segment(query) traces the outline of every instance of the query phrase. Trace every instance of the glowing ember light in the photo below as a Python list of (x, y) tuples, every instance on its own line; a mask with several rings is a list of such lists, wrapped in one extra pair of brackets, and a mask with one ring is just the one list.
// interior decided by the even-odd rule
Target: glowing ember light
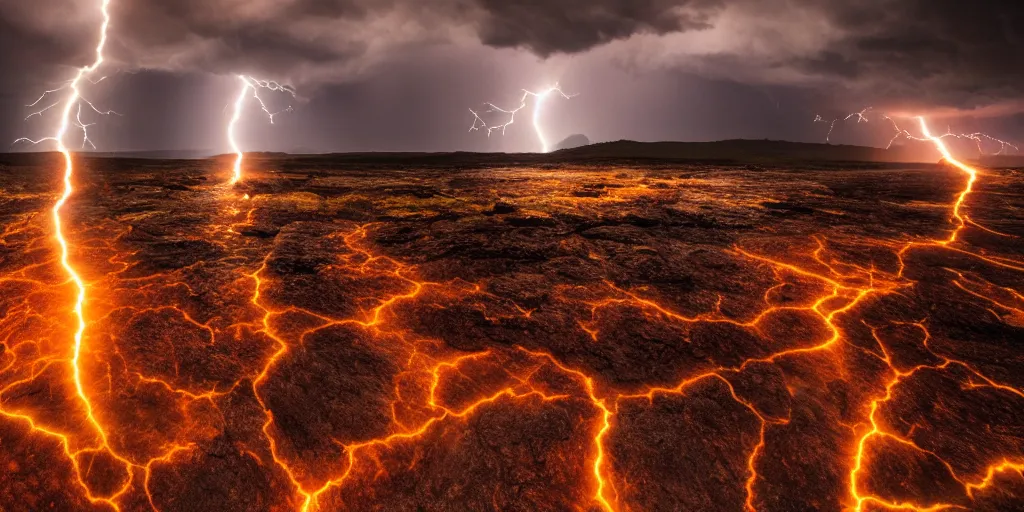
[[(77, 290), (74, 311), (77, 325), (75, 330), (73, 356), (71, 361), (76, 392), (85, 406), (88, 417), (106, 444), (106, 434), (94, 416), (91, 403), (84, 389), (79, 361), (81, 356), (83, 335), (86, 326), (83, 309), (86, 299), (86, 286), (80, 275), (69, 260), (69, 245), (64, 234), (61, 211), (74, 192), (73, 178), (74, 174), (74, 166), (70, 149), (65, 145), (65, 137), (72, 123), (72, 112), (77, 111), (75, 118), (76, 125), (85, 131), (86, 126), (80, 121), (81, 103), (84, 102), (95, 110), (91, 103), (81, 97), (80, 86), (81, 82), (98, 69), (104, 63), (104, 53), (110, 21), (109, 8), (110, 0), (102, 0), (100, 7), (103, 17), (99, 41), (95, 50), (95, 59), (92, 64), (79, 69), (74, 79), (69, 82), (66, 87), (70, 92), (65, 100), (59, 128), (52, 140), (56, 142), (58, 151), (62, 154), (65, 164), (62, 195), (51, 209), (56, 239), (60, 248), (60, 261), (63, 268), (75, 285)], [(91, 143), (86, 132), (83, 145), (87, 142)]]
[(918, 117), (922, 133), (926, 139), (930, 140), (934, 143), (936, 148), (942, 155), (945, 160), (965, 173), (969, 176), (968, 181), (965, 187), (959, 195), (954, 205), (953, 212), (954, 218), (958, 221), (959, 225), (950, 236), (948, 240), (940, 242), (941, 245), (947, 245), (955, 241), (959, 233), (966, 225), (965, 219), (961, 213), (961, 209), (966, 198), (973, 190), (973, 186), (977, 179), (977, 170), (954, 158), (940, 137), (933, 136), (930, 131), (924, 118)]
[(284, 92), (296, 98), (296, 91), (289, 86), (273, 81), (261, 80), (245, 75), (237, 75), (242, 85), (233, 106), (233, 113), (227, 128), (227, 136), (232, 150), (236, 156), (233, 167), (233, 172), (230, 184), (238, 183), (242, 178), (242, 166), (244, 155), (237, 142), (235, 132), (236, 127), (240, 120), (242, 109), (250, 91), (271, 123), (274, 124), (275, 117), (281, 113), (294, 111), (290, 105), (283, 110), (276, 112), (271, 112), (259, 94), (259, 89), (264, 89), (276, 92)]
[(567, 94), (560, 87), (558, 83), (539, 92), (524, 90), (518, 106), (512, 109), (505, 109), (498, 107), (492, 103), (486, 103), (487, 109), (483, 113), (499, 112), (509, 116), (507, 122), (489, 127), (476, 111), (469, 109), (475, 118), (469, 131), (486, 130), (488, 137), (495, 131), (500, 131), (503, 136), (507, 127), (515, 123), (515, 114), (527, 107), (527, 100), (531, 97), (535, 97), (533, 112), (533, 126), (544, 154), (550, 151), (550, 145), (542, 129), (540, 118), (543, 106), (552, 93), (556, 93), (565, 99), (569, 99), (576, 96), (576, 94)]
[[(964, 507), (954, 504), (919, 505), (869, 494), (872, 443), (882, 439), (895, 441), (920, 452), (938, 457), (886, 425), (883, 409), (897, 398), (900, 386), (920, 372), (956, 368), (965, 379), (962, 389), (986, 388), (1024, 398), (1022, 390), (993, 381), (968, 364), (933, 351), (927, 343), (931, 336), (924, 321), (905, 325), (921, 330), (923, 348), (936, 359), (908, 368), (900, 366), (874, 328), (862, 320), (877, 343), (879, 353), (853, 343), (851, 318), (857, 310), (880, 296), (896, 296), (915, 284), (903, 275), (903, 255), (913, 247), (928, 246), (970, 255), (994, 264), (1008, 266), (1007, 262), (956, 247), (958, 233), (974, 225), (963, 210), (980, 171), (954, 158), (943, 140), (949, 135), (933, 136), (924, 118), (918, 116), (922, 137), (913, 136), (891, 121), (899, 136), (932, 143), (948, 163), (969, 177), (951, 207), (955, 230), (948, 237), (909, 242), (898, 252), (900, 272), (877, 269), (873, 263), (840, 260), (823, 235), (814, 237), (815, 246), (807, 253), (782, 244), (779, 257), (742, 247), (743, 239), (721, 255), (746, 265), (771, 279), (757, 306), (737, 317), (727, 303), (723, 313), (721, 294), (698, 313), (675, 308), (646, 286), (634, 288), (607, 280), (550, 287), (550, 307), (566, 314), (556, 316), (558, 324), (577, 325), (595, 345), (613, 343), (605, 333), (609, 324), (598, 325), (601, 311), (622, 308), (641, 311), (636, 320), (674, 327), (689, 325), (717, 325), (753, 334), (773, 343), (770, 324), (802, 314), (816, 328), (792, 337), (793, 328), (783, 334), (793, 342), (730, 358), (730, 363), (715, 362), (713, 355), (698, 372), (672, 376), (668, 383), (621, 386), (588, 360), (545, 351), (543, 347), (500, 346), (452, 355), (446, 340), (423, 340), (402, 316), (414, 309), (398, 305), (428, 305), (433, 309), (447, 309), (449, 304), (467, 306), (497, 329), (502, 327), (503, 317), (514, 320), (507, 326), (523, 326), (533, 311), (484, 290), (486, 285), (455, 278), (445, 282), (422, 281), (415, 267), (373, 250), (369, 224), (316, 237), (338, 245), (328, 251), (339, 258), (331, 269), (352, 282), (362, 279), (375, 285), (347, 287), (357, 291), (369, 290), (369, 296), (352, 295), (352, 303), (368, 305), (336, 312), (287, 303), (285, 265), (276, 265), (278, 244), (269, 242), (261, 264), (235, 276), (234, 282), (252, 281), (247, 314), (230, 325), (220, 324), (221, 333), (232, 331), (236, 340), (244, 340), (247, 333), (259, 333), (270, 347), (236, 381), (226, 379), (206, 392), (174, 388), (173, 382), (139, 374), (137, 382), (159, 386), (190, 401), (209, 400), (217, 409), (230, 407), (236, 397), (213, 403), (215, 397), (224, 396), (248, 384), (252, 389), (241, 396), (258, 421), (248, 421), (248, 432), (262, 442), (237, 438), (238, 457), (252, 457), (260, 468), (275, 470), (283, 485), (274, 484), (274, 490), (289, 486), (290, 494), (280, 501), (304, 512), (337, 509), (343, 490), (362, 486), (360, 471), (383, 477), (389, 461), (413, 471), (423, 453), (431, 453), (432, 436), (497, 404), (525, 408), (565, 402), (584, 405), (591, 414), (573, 425), (584, 432), (586, 443), (573, 442), (568, 450), (578, 453), (585, 488), (580, 490), (578, 509), (599, 509), (605, 512), (633, 509), (631, 501), (646, 482), (630, 473), (622, 440), (628, 440), (629, 414), (619, 415), (622, 404), (654, 404), (656, 397), (684, 397), (702, 384), (716, 386), (742, 408), (755, 427), (740, 438), (743, 451), (736, 482), (742, 482), (742, 509), (753, 512), (763, 498), (756, 494), (765, 475), (757, 473), (761, 458), (781, 448), (766, 432), (789, 424), (794, 405), (773, 415), (761, 409), (734, 380), (754, 366), (811, 355), (832, 356), (845, 366), (845, 350), (859, 350), (887, 379), (859, 406), (841, 406), (863, 421), (836, 424), (851, 432), (854, 450), (838, 452), (851, 463), (844, 468), (850, 486), (840, 499), (855, 501), (856, 511), (880, 509), (927, 511)], [(235, 432), (209, 427), (200, 416), (190, 417), (204, 433), (184, 433), (149, 450), (145, 457), (114, 453), (122, 439), (138, 432), (125, 432), (99, 421), (110, 408), (103, 403), (100, 392), (94, 389), (95, 409), (88, 396), (81, 369), (87, 286), (69, 258), (69, 245), (64, 235), (61, 212), (73, 193), (73, 161), (64, 141), (71, 124), (84, 131), (83, 145), (89, 142), (86, 123), (81, 120), (82, 101), (78, 85), (102, 64), (108, 24), (107, 0), (101, 2), (105, 21), (94, 65), (80, 69), (75, 79), (59, 90), (70, 90), (60, 128), (53, 138), (65, 160), (64, 191), (52, 209), (55, 237), (60, 248), (60, 264), (77, 291), (73, 358), (60, 358), (60, 365), (71, 363), (75, 389), (88, 422), (79, 422), (91, 431), (88, 441), (95, 444), (82, 449), (66, 435), (36, 425), (31, 416), (0, 410), (0, 415), (26, 421), (32, 429), (60, 439), (89, 502), (106, 504), (115, 510), (134, 509), (146, 499), (154, 511), (159, 509), (149, 489), (152, 465), (168, 463), (210, 436)], [(386, 429), (355, 439), (330, 437), (330, 441), (338, 448), (334, 465), (321, 473), (311, 473), (306, 466), (326, 467), (330, 461), (321, 450), (310, 463), (289, 444), (287, 427), (291, 419), (286, 408), (275, 418), (275, 407), (282, 401), (271, 383), (288, 364), (301, 364), (301, 357), (315, 341), (316, 333), (325, 331), (335, 345), (337, 338), (327, 329), (349, 329), (387, 346), (399, 378), (385, 379), (394, 389), (380, 388), (391, 410)], [(240, 75), (241, 86), (227, 134), (237, 155), (232, 183), (241, 180), (242, 156), (234, 132), (250, 89), (272, 124), (277, 113), (271, 113), (258, 95), (259, 88), (296, 94), (288, 87)], [(79, 458), (104, 452), (124, 466), (127, 476), (117, 488), (97, 496), (86, 482), (95, 457), (79, 466)], [(1024, 470), (1024, 463), (1002, 455), (971, 477), (958, 478), (951, 464), (941, 461), (962, 485), (967, 498), (993, 485), (999, 473)], [(505, 125), (488, 128), (478, 116), (471, 129), (503, 130), (514, 121), (514, 114), (525, 107), (527, 96), (536, 96), (532, 124), (545, 152), (550, 149), (541, 127), (540, 117), (544, 102), (555, 91), (568, 98), (557, 86), (540, 93), (525, 92), (520, 107), (506, 112), (513, 118)], [(445, 394), (448, 373), (472, 381), (471, 394), (460, 401)], [(476, 378), (472, 370), (475, 363), (493, 364), (505, 375), (495, 388), (485, 388), (489, 377)], [(966, 292), (1007, 309), (960, 272), (946, 268), (960, 278), (952, 283)], [(609, 196), (627, 193), (662, 194), (644, 182), (623, 181), (610, 188)], [(177, 306), (160, 305), (156, 310), (177, 310), (190, 325), (209, 333), (209, 341), (216, 341), (215, 327), (198, 321)], [(416, 449), (410, 464), (397, 457), (390, 460), (386, 450), (417, 442), (423, 443), (424, 449)], [(801, 298), (772, 299), (782, 288), (794, 288), (786, 293)], [(571, 201), (592, 201), (598, 204), (606, 198), (572, 196)], [(537, 191), (534, 196), (549, 200), (560, 195)], [(221, 461), (233, 456), (230, 448), (216, 455)], [(867, 122), (867, 109), (856, 114), (859, 122)], [(196, 296), (186, 282), (172, 282)], [(825, 372), (831, 383), (837, 381), (835, 372)], [(103, 317), (95, 304), (90, 316)], [(39, 115), (62, 103), (58, 102), (39, 111)], [(273, 503), (272, 509), (285, 509), (285, 504)], [(251, 225), (255, 205), (245, 221)], [(716, 448), (726, 444), (725, 440), (715, 440)], [(182, 488), (170, 484), (170, 493)], [(129, 362), (121, 356), (127, 373)], [(172, 347), (186, 348), (186, 341)], [(397, 406), (410, 405), (404, 413)], [(86, 364), (94, 351), (87, 351)], [(814, 371), (804, 373), (809, 381)], [(630, 180), (613, 176), (608, 180)], [(193, 459), (187, 467), (199, 465)], [(131, 494), (144, 491), (145, 497)], [(443, 461), (457, 460), (449, 455)]]
[(107, 432), (97, 416), (85, 386), (82, 368), (83, 340), (86, 324), (84, 308), (87, 300), (87, 285), (70, 259), (70, 245), (65, 234), (63, 212), (65, 206), (75, 192), (74, 185), (75, 169), (71, 151), (66, 142), (66, 138), (73, 125), (83, 131), (83, 149), (86, 145), (95, 146), (89, 138), (87, 128), (93, 124), (83, 123), (81, 115), (83, 102), (96, 113), (103, 115), (116, 114), (112, 111), (101, 111), (82, 95), (81, 87), (84, 80), (96, 85), (107, 77), (93, 80), (89, 77), (102, 66), (105, 60), (104, 53), (111, 21), (109, 10), (110, 0), (101, 0), (99, 7), (103, 19), (93, 63), (78, 69), (75, 77), (56, 89), (45, 91), (30, 107), (39, 105), (49, 95), (64, 91), (69, 91), (65, 98), (32, 113), (28, 117), (38, 116), (63, 103), (59, 125), (55, 135), (36, 140), (25, 138), (16, 140), (38, 144), (45, 141), (54, 141), (64, 161), (63, 187), (62, 193), (51, 209), (55, 240), (59, 248), (59, 260), (61, 267), (75, 288), (75, 302), (73, 308), (75, 323), (70, 363), (74, 389), (89, 425), (96, 433), (99, 446), (87, 447), (72, 451), (69, 437), (65, 434), (49, 430), (36, 424), (36, 420), (30, 416), (2, 411), (5, 416), (25, 419), (32, 429), (59, 438), (78, 476), (78, 484), (85, 489), (87, 499), (93, 504), (105, 503), (116, 510), (121, 510), (115, 502), (118, 497), (128, 491), (131, 479), (109, 496), (95, 496), (86, 481), (89, 469), (80, 466), (78, 458), (87, 454), (105, 453), (124, 466), (130, 476), (136, 467), (148, 475), (150, 464), (134, 465), (111, 449)]

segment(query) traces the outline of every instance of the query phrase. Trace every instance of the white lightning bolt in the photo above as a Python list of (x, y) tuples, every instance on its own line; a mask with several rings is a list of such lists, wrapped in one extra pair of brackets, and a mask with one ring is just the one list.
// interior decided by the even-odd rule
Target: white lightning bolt
[[(986, 155), (982, 145), (985, 141), (1001, 145), (1000, 149), (992, 155), (1006, 154), (1010, 149), (1019, 153), (1019, 147), (1013, 143), (993, 137), (982, 132), (968, 133), (955, 133), (947, 126), (947, 133), (938, 136), (928, 135), (924, 137), (919, 137), (900, 127), (891, 115), (881, 114), (881, 118), (887, 120), (894, 130), (894, 134), (885, 148), (890, 149), (896, 141), (902, 138), (924, 142), (935, 142), (950, 138), (975, 141), (979, 154)], [(872, 111), (872, 106), (857, 112), (851, 113), (845, 117), (833, 119), (830, 123), (830, 128), (826, 137), (826, 143), (831, 143), (830, 139), (836, 123), (841, 121), (845, 122), (852, 118), (857, 117), (857, 123), (869, 123), (868, 113)], [(830, 122), (818, 115), (813, 122), (829, 123)]]
[(247, 75), (237, 75), (242, 84), (237, 98), (234, 103), (233, 114), (227, 128), (227, 137), (231, 147), (236, 156), (233, 168), (233, 174), (229, 184), (238, 183), (242, 178), (242, 166), (244, 155), (237, 142), (235, 135), (235, 129), (241, 118), (241, 112), (245, 102), (251, 90), (252, 97), (256, 99), (262, 110), (268, 117), (271, 124), (274, 124), (275, 117), (281, 113), (294, 111), (290, 105), (283, 110), (276, 112), (271, 112), (259, 94), (259, 89), (264, 89), (276, 92), (284, 92), (295, 98), (297, 93), (292, 87), (269, 80), (261, 80)]
[[(868, 122), (867, 113), (872, 110), (872, 107), (868, 107), (860, 111), (852, 113), (843, 118), (839, 118), (833, 119), (830, 123), (830, 128), (826, 136), (826, 143), (831, 143), (830, 139), (836, 124), (839, 120), (846, 121), (857, 116), (857, 123)], [(813, 122), (828, 122), (818, 114)]]
[[(83, 131), (83, 141), (81, 146), (83, 150), (87, 145), (96, 150), (95, 145), (89, 137), (87, 128), (96, 124), (83, 122), (81, 116), (83, 103), (91, 110), (97, 114), (105, 116), (112, 115), (122, 115), (113, 110), (100, 110), (89, 100), (83, 96), (79, 87), (84, 80), (95, 86), (110, 77), (106, 75), (94, 80), (90, 75), (96, 71), (103, 63), (102, 51), (105, 46), (107, 30), (109, 26), (109, 17), (106, 13), (109, 5), (109, 0), (101, 2), (101, 9), (105, 15), (104, 24), (102, 28), (101, 41), (97, 49), (97, 60), (90, 66), (80, 69), (75, 78), (64, 82), (58, 87), (44, 91), (34, 102), (25, 106), (29, 108), (39, 107), (46, 99), (57, 93), (69, 90), (72, 91), (67, 98), (55, 101), (33, 111), (23, 119), (28, 120), (36, 116), (41, 117), (47, 112), (61, 104), (65, 103), (65, 108), (63, 113), (61, 129), (56, 136), (45, 137), (38, 139), (23, 137), (15, 140), (13, 144), (24, 142), (36, 145), (46, 141), (57, 142), (59, 151), (63, 141), (57, 139), (65, 136), (71, 124)], [(73, 123), (70, 116), (72, 110), (76, 110)]]
[[(24, 137), (15, 140), (13, 144), (24, 142), (34, 145), (47, 141), (57, 142), (59, 152), (62, 142), (57, 138), (65, 136), (71, 124), (83, 131), (83, 141), (81, 146), (84, 150), (86, 144), (96, 150), (95, 145), (89, 137), (87, 128), (96, 123), (84, 123), (81, 117), (83, 103), (96, 114), (105, 116), (114, 115), (122, 115), (113, 110), (100, 110), (89, 100), (82, 96), (79, 86), (83, 80), (95, 85), (105, 80), (107, 76), (94, 80), (90, 79), (88, 74), (94, 72), (95, 68), (83, 68), (79, 71), (85, 70), (85, 74), (65, 83), (61, 87), (45, 91), (41, 95), (36, 101), (25, 106), (32, 108), (37, 106), (53, 94), (70, 89), (72, 92), (66, 100), (58, 100), (27, 115), (24, 120), (37, 116), (42, 117), (45, 113), (63, 103), (65, 104), (64, 115), (61, 120), (68, 125), (62, 125), (58, 135), (36, 139)], [(70, 119), (70, 112), (75, 109), (74, 123)], [(103, 64), (101, 59), (98, 63)]]
[(485, 129), (488, 137), (495, 131), (500, 131), (503, 136), (508, 126), (514, 124), (516, 114), (527, 106), (527, 100), (531, 97), (535, 98), (533, 113), (533, 124), (535, 132), (542, 147), (542, 152), (547, 153), (550, 147), (541, 127), (540, 116), (544, 102), (551, 94), (555, 93), (568, 100), (577, 94), (566, 94), (557, 83), (552, 86), (539, 92), (534, 92), (524, 89), (519, 105), (513, 109), (505, 109), (498, 107), (492, 103), (486, 103), (487, 110), (482, 113), (500, 112), (509, 116), (508, 121), (502, 124), (488, 126), (476, 111), (469, 109), (475, 118), (469, 132)]
[(1009, 142), (995, 138), (984, 133), (978, 132), (968, 134), (960, 133), (962, 134), (953, 133), (949, 127), (947, 127), (947, 133), (937, 136), (928, 135), (924, 138), (912, 136), (907, 130), (901, 129), (891, 117), (885, 115), (885, 119), (890, 122), (895, 132), (895, 134), (887, 146), (887, 150), (900, 137), (918, 141), (931, 141), (942, 140), (947, 138), (964, 139), (974, 141), (980, 155), (985, 154), (982, 142), (987, 141), (1000, 144), (1000, 150), (992, 155), (1006, 154), (1010, 148), (1019, 153), (1019, 147)]
[(65, 97), (30, 114), (26, 119), (36, 116), (42, 116), (46, 112), (62, 104), (59, 127), (54, 135), (36, 140), (22, 138), (15, 141), (36, 144), (46, 141), (53, 141), (64, 160), (63, 185), (62, 193), (51, 209), (55, 240), (59, 248), (59, 259), (61, 266), (76, 289), (76, 298), (73, 310), (75, 317), (72, 357), (70, 361), (75, 390), (85, 409), (89, 421), (98, 433), (104, 448), (109, 447), (107, 433), (93, 414), (93, 407), (84, 387), (80, 361), (86, 324), (84, 313), (87, 291), (86, 284), (70, 260), (70, 247), (64, 232), (63, 208), (74, 193), (74, 164), (71, 151), (65, 140), (72, 125), (84, 131), (82, 146), (95, 146), (89, 138), (88, 129), (94, 123), (85, 123), (82, 119), (83, 104), (96, 113), (103, 115), (116, 114), (112, 111), (101, 111), (91, 102), (82, 96), (81, 86), (83, 82), (97, 84), (107, 78), (91, 79), (92, 75), (104, 64), (104, 53), (111, 21), (109, 10), (111, 0), (99, 0), (99, 9), (103, 18), (92, 64), (79, 68), (74, 78), (51, 90), (44, 91), (40, 97), (28, 106), (35, 107), (43, 103), (46, 98), (66, 91)]

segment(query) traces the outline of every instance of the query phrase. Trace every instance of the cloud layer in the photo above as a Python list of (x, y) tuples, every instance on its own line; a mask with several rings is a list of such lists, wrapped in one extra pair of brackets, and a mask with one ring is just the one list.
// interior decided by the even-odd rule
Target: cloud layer
[[(431, 49), (453, 47), (452, 55), (492, 58), (504, 51), (556, 61), (584, 57), (605, 59), (632, 74), (669, 70), (744, 84), (802, 88), (831, 99), (836, 110), (871, 105), (881, 109), (1004, 116), (1024, 111), (1024, 3), (1017, 0), (550, 0), (230, 0), (112, 1), (113, 23), (109, 53), (116, 66), (187, 73), (250, 73), (293, 83), (311, 90), (332, 84), (373, 80), (373, 73), (382, 66), (445, 54)], [(67, 74), (65, 67), (89, 62), (99, 20), (94, 4), (73, 0), (0, 0), (0, 94), (44, 83)]]

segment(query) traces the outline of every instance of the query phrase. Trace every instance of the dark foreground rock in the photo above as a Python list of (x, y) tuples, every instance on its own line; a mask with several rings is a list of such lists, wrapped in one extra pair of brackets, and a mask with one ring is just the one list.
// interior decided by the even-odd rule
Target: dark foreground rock
[(56, 157), (4, 157), (0, 186), (0, 510), (241, 510), (552, 510), (750, 510), (1019, 509), (1024, 497), (1024, 350), (1024, 175), (1018, 170), (985, 171), (958, 208), (967, 176), (948, 165), (859, 170), (679, 166), (418, 167), (415, 162), (332, 165), (330, 159), (251, 158), (245, 182), (227, 187), (228, 163), (81, 159), (64, 217), (72, 265), (86, 284), (84, 336), (76, 344), (75, 289), (60, 261), (48, 212), (59, 191)]

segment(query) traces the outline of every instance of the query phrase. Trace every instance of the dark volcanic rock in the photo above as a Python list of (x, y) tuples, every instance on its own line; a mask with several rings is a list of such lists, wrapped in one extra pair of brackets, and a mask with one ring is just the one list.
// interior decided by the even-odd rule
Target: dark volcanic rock
[(501, 202), (497, 202), (490, 210), (484, 213), (491, 215), (500, 215), (509, 214), (514, 212), (518, 209), (514, 205), (507, 203)]
[(814, 213), (814, 209), (788, 202), (766, 202), (762, 205), (769, 210), (781, 213), (804, 214), (810, 214)]
[(83, 283), (82, 332), (78, 332), (77, 283), (63, 266), (49, 211), (61, 184), (55, 155), (0, 155), (0, 510), (107, 510), (107, 496), (122, 510), (430, 510), (434, 511), (825, 510), (907, 504), (986, 511), (1019, 510), (1024, 486), (1015, 465), (1024, 459), (1024, 354), (1024, 271), (1024, 176), (1018, 170), (982, 171), (959, 211), (954, 208), (968, 175), (953, 165), (857, 170), (838, 165), (716, 167), (653, 161), (587, 166), (562, 161), (555, 155), (250, 156), (242, 184), (225, 187), (225, 159), (202, 162), (77, 158), (76, 190), (61, 215), (69, 263)]

